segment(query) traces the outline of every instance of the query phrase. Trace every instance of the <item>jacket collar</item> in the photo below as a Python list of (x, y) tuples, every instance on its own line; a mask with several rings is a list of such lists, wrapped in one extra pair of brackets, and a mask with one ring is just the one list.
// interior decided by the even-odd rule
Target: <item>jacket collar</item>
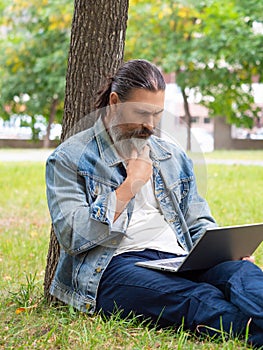
[[(103, 161), (110, 166), (113, 166), (123, 162), (123, 160), (118, 153), (111, 139), (106, 130), (103, 122), (100, 117), (94, 124), (94, 128), (95, 136), (99, 150), (100, 156)], [(166, 148), (163, 141), (157, 137), (151, 136), (149, 140), (149, 144), (151, 151), (151, 158), (154, 160), (159, 161), (167, 159), (171, 157), (171, 154)]]

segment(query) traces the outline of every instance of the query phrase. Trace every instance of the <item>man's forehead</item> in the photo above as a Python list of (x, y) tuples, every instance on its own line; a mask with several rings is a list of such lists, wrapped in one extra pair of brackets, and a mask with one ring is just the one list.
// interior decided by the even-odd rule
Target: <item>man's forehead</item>
[(141, 112), (159, 112), (163, 111), (163, 106), (141, 102), (126, 102), (122, 104), (130, 109)]

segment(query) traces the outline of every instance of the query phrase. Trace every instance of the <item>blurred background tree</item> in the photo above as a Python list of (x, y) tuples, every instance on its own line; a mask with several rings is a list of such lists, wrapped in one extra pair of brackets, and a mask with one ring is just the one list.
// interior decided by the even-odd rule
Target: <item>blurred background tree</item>
[[(127, 33), (125, 57), (128, 59), (136, 57), (143, 57), (155, 62), (166, 72), (176, 74), (175, 79), (181, 90), (184, 101), (186, 123), (188, 127), (188, 143), (187, 148), (191, 149), (190, 138), (191, 117), (188, 100), (190, 92), (195, 93), (198, 103), (205, 105), (209, 110), (209, 116), (224, 116), (229, 123), (239, 126), (252, 127), (254, 120), (258, 118), (260, 112), (259, 108), (255, 106), (252, 85), (255, 80), (262, 81), (263, 47), (262, 23), (263, 3), (255, 0), (250, 2), (235, 0), (226, 1), (222, 0), (205, 0), (201, 1), (189, 0), (158, 0), (150, 2), (146, 0), (131, 0)], [(254, 28), (257, 26), (262, 30), (257, 32)]]
[(44, 146), (48, 146), (51, 126), (55, 122), (61, 122), (62, 116), (67, 61), (73, 5), (71, 0), (50, 1), (46, 0), (33, 0), (29, 2), (21, 0), (4, 1), (0, 5), (2, 34), (0, 43), (1, 83), (1, 100), (2, 110), (1, 117), (9, 118), (13, 114), (26, 115), (31, 116), (31, 122), (27, 122), (32, 128), (33, 138), (38, 138), (37, 120), (39, 115), (43, 116), (47, 126)]
[[(263, 2), (256, 0), (228, 0), (198, 0), (130, 0), (129, 16), (125, 52), (125, 59), (138, 58), (148, 59), (156, 63), (167, 73), (175, 73), (176, 81), (181, 90), (184, 101), (186, 123), (188, 127), (188, 149), (190, 149), (191, 112), (189, 106), (189, 95), (195, 94), (196, 102), (208, 107), (210, 117), (224, 116), (229, 123), (239, 126), (251, 127), (261, 112), (254, 102), (252, 82), (262, 82), (263, 48)], [(23, 0), (2, 0), (0, 7), (0, 24), (2, 29), (0, 40), (0, 78), (2, 112), (0, 116), (9, 118), (13, 113), (31, 115), (33, 134), (37, 138), (38, 132), (35, 121), (40, 114), (45, 117), (47, 127), (46, 138), (48, 142), (52, 122), (61, 122), (63, 106), (68, 49), (73, 6), (73, 1), (69, 0), (53, 1), (43, 0), (27, 2)]]

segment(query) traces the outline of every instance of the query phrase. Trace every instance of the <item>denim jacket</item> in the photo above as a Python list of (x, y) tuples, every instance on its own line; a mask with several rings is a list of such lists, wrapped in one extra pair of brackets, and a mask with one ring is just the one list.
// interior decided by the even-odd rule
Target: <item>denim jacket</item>
[[(60, 300), (82, 311), (92, 314), (96, 309), (96, 296), (101, 277), (127, 229), (132, 213), (134, 199), (132, 199), (115, 223), (113, 223), (116, 203), (115, 189), (119, 187), (126, 177), (125, 167), (122, 160), (116, 151), (104, 127), (102, 120), (98, 119), (94, 126), (69, 138), (57, 148), (47, 161), (46, 172), (47, 198), (54, 230), (60, 245), (60, 255), (54, 278), (51, 285), (50, 293)], [(198, 195), (191, 161), (180, 147), (151, 135), (149, 140), (150, 154), (153, 164), (153, 180), (155, 193), (160, 209), (166, 220), (171, 226), (179, 242), (183, 248), (189, 251), (195, 242), (204, 232), (206, 227), (216, 225), (205, 200)]]

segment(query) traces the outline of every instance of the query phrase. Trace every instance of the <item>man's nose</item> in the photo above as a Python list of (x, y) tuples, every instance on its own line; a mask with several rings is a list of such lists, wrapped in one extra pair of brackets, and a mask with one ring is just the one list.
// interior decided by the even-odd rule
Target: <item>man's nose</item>
[(142, 125), (152, 131), (154, 128), (155, 127), (154, 122), (154, 118), (151, 114), (151, 116), (149, 116), (146, 118), (147, 119), (143, 121)]

